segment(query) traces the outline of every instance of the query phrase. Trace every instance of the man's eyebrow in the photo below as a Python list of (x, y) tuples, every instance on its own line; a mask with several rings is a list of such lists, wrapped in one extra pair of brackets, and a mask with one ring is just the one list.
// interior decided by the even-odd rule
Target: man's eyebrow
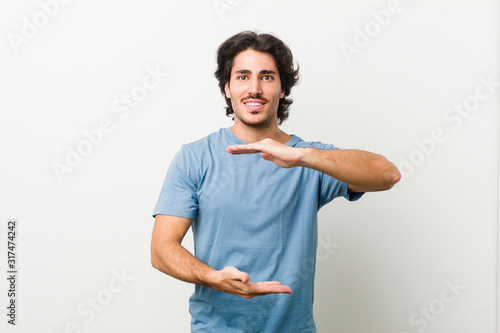
[[(246, 69), (242, 69), (242, 70), (235, 71), (235, 74), (251, 74), (252, 72), (250, 70)], [(260, 74), (264, 74), (266, 75), (268, 74), (272, 74), (276, 75), (277, 73), (275, 71), (271, 70), (262, 70), (261, 69)]]
[(241, 69), (243, 70), (239, 70), (234, 73), (236, 74), (251, 74), (251, 71), (247, 69)]

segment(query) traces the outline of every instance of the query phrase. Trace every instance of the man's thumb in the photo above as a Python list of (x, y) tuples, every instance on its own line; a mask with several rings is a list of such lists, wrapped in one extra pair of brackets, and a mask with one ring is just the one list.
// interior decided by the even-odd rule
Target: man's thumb
[(242, 283), (247, 284), (249, 281), (249, 275), (247, 273), (241, 272), (241, 276), (240, 278), (242, 282)]
[(234, 279), (241, 280), (241, 282), (246, 284), (247, 283), (249, 282), (249, 276), (247, 273), (239, 271), (236, 267), (231, 266), (227, 266), (222, 270), (226, 272), (228, 278)]

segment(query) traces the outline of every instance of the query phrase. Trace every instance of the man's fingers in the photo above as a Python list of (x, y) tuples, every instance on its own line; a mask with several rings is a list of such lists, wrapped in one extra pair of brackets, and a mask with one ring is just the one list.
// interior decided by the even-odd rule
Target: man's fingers
[(261, 151), (253, 150), (243, 150), (241, 151), (227, 151), (230, 153), (234, 155), (245, 154), (255, 154), (260, 152)]
[(281, 285), (281, 282), (277, 281), (261, 281), (263, 282), (258, 282), (255, 284), (260, 285)]
[(226, 151), (233, 154), (251, 154), (261, 152), (261, 151), (258, 146), (257, 148), (255, 145), (249, 145), (231, 145), (226, 148)]
[[(291, 294), (291, 291), (290, 287), (283, 285), (278, 281), (262, 281), (264, 282), (251, 283), (253, 282), (246, 283), (243, 285), (240, 284), (241, 296), (246, 298), (250, 298), (270, 294), (286, 293)], [(236, 289), (238, 287), (235, 285)]]
[(265, 281), (267, 282), (262, 282), (256, 283), (252, 286), (251, 291), (253, 293), (259, 293), (265, 295), (265, 294), (276, 293), (291, 293), (291, 289), (287, 286), (283, 285), (281, 285), (281, 283), (277, 281)]
[(258, 296), (262, 296), (268, 294), (287, 293), (291, 293), (291, 289), (287, 286), (282, 285), (280, 281), (263, 281), (255, 283), (249, 281), (250, 278), (248, 273), (242, 272), (235, 267), (231, 266), (227, 266), (220, 271), (222, 280), (219, 284), (219, 288), (215, 289), (222, 291), (238, 295), (245, 298), (250, 298)]

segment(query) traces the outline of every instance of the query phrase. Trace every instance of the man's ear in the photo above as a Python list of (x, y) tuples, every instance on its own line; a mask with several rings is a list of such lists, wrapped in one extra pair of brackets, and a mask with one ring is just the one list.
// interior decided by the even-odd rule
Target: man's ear
[(231, 98), (231, 95), (229, 87), (229, 81), (225, 83), (225, 95), (227, 98)]
[(283, 89), (281, 89), (280, 98), (279, 96), (280, 99), (284, 98), (285, 94), (285, 90)]

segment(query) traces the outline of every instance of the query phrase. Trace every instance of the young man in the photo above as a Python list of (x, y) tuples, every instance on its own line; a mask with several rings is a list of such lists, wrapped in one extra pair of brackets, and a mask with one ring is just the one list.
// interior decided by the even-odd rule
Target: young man
[[(328, 144), (304, 141), (296, 136), (285, 133), (277, 127), (288, 117), (288, 108), (293, 101), (287, 98), (298, 79), (298, 70), (294, 66), (291, 52), (282, 41), (271, 35), (242, 32), (226, 40), (218, 49), (216, 78), (227, 103), (226, 114), (233, 116), (234, 124), (193, 143), (183, 145), (170, 166), (154, 212), (155, 220), (151, 246), (153, 267), (178, 279), (196, 284), (195, 291), (190, 299), (191, 327), (194, 332), (316, 332), (313, 316), (314, 278), (317, 246), (317, 211), (337, 196), (343, 196), (349, 200), (357, 200), (364, 192), (390, 189), (401, 178), (398, 169), (383, 156), (363, 151), (338, 149)], [(190, 225), (193, 229), (196, 257), (186, 250), (181, 243)]]

